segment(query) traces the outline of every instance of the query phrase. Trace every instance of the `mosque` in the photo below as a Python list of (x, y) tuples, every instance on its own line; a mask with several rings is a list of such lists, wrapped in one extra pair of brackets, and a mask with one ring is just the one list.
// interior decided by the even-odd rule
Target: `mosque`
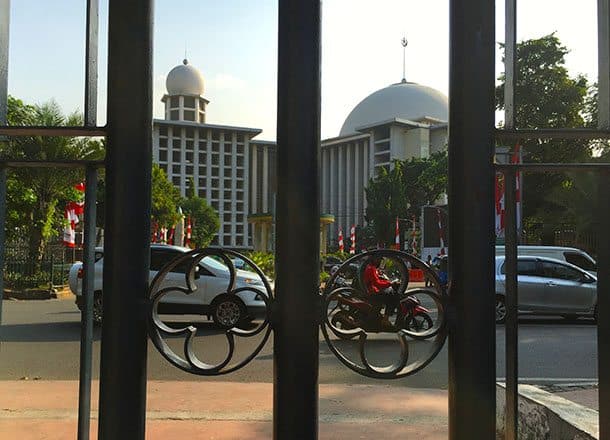
[[(277, 184), (275, 172), (277, 143), (257, 139), (261, 129), (212, 124), (206, 118), (209, 102), (204, 96), (204, 80), (202, 74), (186, 60), (170, 71), (166, 80), (167, 93), (162, 98), (165, 108), (165, 119), (155, 119), (153, 125), (153, 159), (167, 174), (169, 180), (184, 194), (192, 178), (195, 186), (195, 193), (206, 200), (219, 214), (221, 226), (212, 244), (239, 250), (271, 250), (273, 246), (273, 214)], [(321, 170), (321, 249), (325, 250), (330, 237), (336, 237), (340, 227), (344, 233), (353, 225), (364, 225), (366, 206), (365, 188), (369, 179), (375, 176), (382, 167), (390, 167), (393, 160), (403, 160), (413, 157), (424, 157), (446, 148), (448, 120), (448, 98), (440, 92), (432, 88), (403, 80), (385, 87), (364, 98), (348, 115), (337, 137), (322, 140), (320, 156)]]

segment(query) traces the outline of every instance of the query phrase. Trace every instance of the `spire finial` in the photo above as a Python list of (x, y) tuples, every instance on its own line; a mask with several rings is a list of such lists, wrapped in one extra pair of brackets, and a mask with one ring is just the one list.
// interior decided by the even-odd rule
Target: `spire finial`
[(405, 52), (406, 54), (406, 48), (408, 44), (408, 40), (407, 40), (406, 36), (402, 38), (401, 42), (403, 49), (403, 75), (402, 82), (406, 84), (406, 72), (405, 74), (406, 68), (406, 57)]
[(186, 65), (188, 64), (187, 53), (187, 44), (185, 40), (185, 44), (184, 55), (183, 64)]

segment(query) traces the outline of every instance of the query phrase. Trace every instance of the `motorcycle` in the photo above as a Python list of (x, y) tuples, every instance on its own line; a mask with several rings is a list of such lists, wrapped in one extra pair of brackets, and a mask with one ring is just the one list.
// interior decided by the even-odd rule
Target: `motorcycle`
[[(360, 328), (367, 332), (396, 332), (402, 329), (417, 333), (423, 333), (430, 329), (434, 326), (434, 322), (430, 315), (430, 310), (423, 306), (418, 298), (413, 294), (417, 291), (410, 291), (410, 295), (405, 295), (399, 300), (395, 321), (388, 326), (387, 321), (382, 320), (379, 307), (372, 303), (367, 297), (350, 295), (346, 293), (342, 293), (337, 296), (337, 303), (331, 317), (331, 325), (340, 330), (351, 330)], [(351, 339), (357, 334), (344, 335), (339, 333), (338, 336), (345, 339)]]

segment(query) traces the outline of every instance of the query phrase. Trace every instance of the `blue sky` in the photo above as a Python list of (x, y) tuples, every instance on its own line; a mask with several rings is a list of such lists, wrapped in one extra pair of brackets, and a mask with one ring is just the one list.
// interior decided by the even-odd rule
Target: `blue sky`
[[(211, 101), (208, 110), (208, 122), (263, 128), (261, 138), (275, 140), (277, 28), (277, 0), (155, 0), (154, 117), (162, 117), (161, 97), (165, 91), (165, 75), (182, 60), (186, 49), (190, 63), (200, 69), (205, 79), (205, 97)], [(323, 0), (322, 57), (322, 138), (336, 136), (344, 120), (352, 108), (369, 94), (402, 78), (402, 51), (400, 40), (405, 34), (409, 40), (406, 68), (408, 80), (431, 86), (448, 94), (448, 0), (432, 0), (417, 2), (406, 0)], [(67, 113), (83, 109), (85, 0), (12, 0), (9, 82), (9, 93), (33, 104), (54, 98)], [(519, 1), (518, 39), (538, 37), (556, 31), (559, 37), (572, 51), (566, 59), (571, 73), (583, 73), (594, 79), (597, 70), (595, 0), (580, 0), (577, 8), (568, 0)], [(106, 76), (107, 0), (100, 0), (100, 62), (99, 101), (100, 123), (105, 123)], [(497, 41), (503, 41), (503, 2), (497, 2)], [(498, 55), (498, 73), (502, 70)]]

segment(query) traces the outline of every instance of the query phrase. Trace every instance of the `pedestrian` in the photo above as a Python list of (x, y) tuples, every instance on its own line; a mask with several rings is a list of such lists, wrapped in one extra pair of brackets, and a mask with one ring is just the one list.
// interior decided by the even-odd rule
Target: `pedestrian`
[[(432, 281), (429, 276), (426, 276), (425, 281), (425, 287), (428, 287), (432, 285)], [(428, 254), (426, 263), (431, 269), (432, 267), (432, 259), (431, 254)]]

